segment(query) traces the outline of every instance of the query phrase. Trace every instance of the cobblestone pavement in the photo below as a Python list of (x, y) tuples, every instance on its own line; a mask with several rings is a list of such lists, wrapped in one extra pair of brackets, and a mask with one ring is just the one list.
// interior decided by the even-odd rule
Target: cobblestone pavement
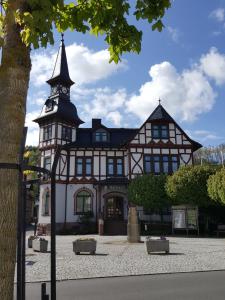
[[(145, 237), (142, 237), (142, 243), (129, 244), (126, 240), (126, 236), (105, 236), (89, 235), (97, 240), (97, 248), (96, 255), (75, 255), (72, 249), (72, 242), (80, 236), (57, 236), (56, 240), (57, 256), (57, 280), (99, 277), (117, 276), (164, 273), (200, 271), (217, 270), (225, 270), (225, 239), (207, 238), (191, 238), (169, 237), (170, 245), (170, 254), (154, 254), (148, 255), (146, 250)], [(31, 249), (26, 249), (26, 282), (32, 282), (41, 281), (50, 279), (50, 253), (41, 253), (35, 252)]]

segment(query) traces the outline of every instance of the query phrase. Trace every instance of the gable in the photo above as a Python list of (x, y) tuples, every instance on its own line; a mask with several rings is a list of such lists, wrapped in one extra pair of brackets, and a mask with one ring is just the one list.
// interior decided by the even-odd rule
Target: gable
[[(164, 145), (162, 144), (169, 145), (174, 145), (181, 146), (183, 145), (188, 146), (192, 146), (195, 148), (199, 148), (202, 146), (198, 143), (197, 143), (189, 138), (187, 134), (174, 122), (161, 122), (157, 120), (158, 121), (146, 121), (139, 130), (138, 132), (130, 142), (129, 144), (132, 145), (154, 145), (159, 144)], [(154, 136), (153, 129), (155, 125), (160, 127), (158, 128), (166, 127), (168, 130), (168, 138), (155, 138)]]

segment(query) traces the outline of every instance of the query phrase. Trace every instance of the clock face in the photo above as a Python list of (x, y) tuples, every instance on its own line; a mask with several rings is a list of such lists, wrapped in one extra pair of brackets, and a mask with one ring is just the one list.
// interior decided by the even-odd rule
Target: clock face
[(68, 94), (69, 93), (69, 89), (66, 87), (64, 85), (61, 89), (62, 93), (64, 94)]

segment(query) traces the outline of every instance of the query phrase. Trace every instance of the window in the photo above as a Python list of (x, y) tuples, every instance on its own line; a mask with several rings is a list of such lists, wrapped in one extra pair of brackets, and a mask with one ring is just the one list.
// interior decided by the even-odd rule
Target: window
[(64, 126), (62, 126), (62, 139), (71, 141), (72, 139), (72, 128)]
[(110, 176), (122, 176), (123, 174), (123, 158), (108, 158), (107, 161), (107, 175)]
[(177, 156), (172, 156), (172, 172), (173, 172), (177, 171), (179, 167), (179, 163), (178, 158)]
[(168, 125), (152, 125), (152, 138), (159, 139), (167, 139), (169, 138), (169, 134)]
[(179, 163), (178, 156), (162, 155), (145, 155), (144, 158), (144, 172), (148, 174), (148, 173), (159, 174), (163, 173), (166, 174), (170, 174), (174, 172), (178, 169), (179, 165)]
[(91, 176), (92, 174), (92, 158), (86, 157), (81, 157), (76, 159), (76, 175), (79, 176)]
[(75, 214), (87, 214), (92, 212), (92, 199), (91, 194), (87, 191), (81, 191), (76, 195), (75, 204)]
[(51, 157), (44, 157), (44, 168), (50, 171), (51, 169)]
[(49, 216), (50, 214), (50, 192), (48, 187), (44, 192), (43, 194), (42, 209), (42, 215), (45, 216)]
[(44, 127), (43, 130), (43, 139), (44, 141), (49, 140), (52, 138), (52, 126), (50, 125), (48, 125)]
[(95, 141), (98, 142), (106, 142), (108, 139), (107, 132), (102, 130), (99, 130), (95, 132)]

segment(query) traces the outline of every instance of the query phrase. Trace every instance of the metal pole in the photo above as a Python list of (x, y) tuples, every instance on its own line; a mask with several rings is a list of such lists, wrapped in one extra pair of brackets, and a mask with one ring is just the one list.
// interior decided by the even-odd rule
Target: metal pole
[(23, 234), (22, 230), (23, 226), (23, 221), (22, 217), (23, 213), (23, 172), (22, 167), (23, 161), (23, 157), (25, 146), (27, 131), (27, 127), (24, 127), (23, 132), (23, 137), (21, 143), (19, 157), (19, 163), (20, 167), (19, 171), (18, 192), (18, 196), (17, 217), (17, 300), (24, 300), (25, 298), (25, 289), (23, 277), (23, 259), (22, 257), (24, 252), (23, 249)]
[(56, 300), (56, 220), (55, 216), (56, 212), (55, 198), (55, 194), (56, 186), (55, 187), (56, 179), (56, 170), (59, 158), (60, 157), (61, 147), (57, 147), (56, 150), (54, 161), (52, 166), (51, 175), (51, 300)]
[(26, 260), (25, 262), (26, 248), (26, 205), (27, 199), (26, 184), (26, 180), (27, 178), (25, 174), (24, 176), (23, 188), (22, 207), (23, 212), (22, 215), (22, 272), (21, 270), (22, 274), (22, 300), (25, 300), (25, 286), (26, 272), (25, 268)]

